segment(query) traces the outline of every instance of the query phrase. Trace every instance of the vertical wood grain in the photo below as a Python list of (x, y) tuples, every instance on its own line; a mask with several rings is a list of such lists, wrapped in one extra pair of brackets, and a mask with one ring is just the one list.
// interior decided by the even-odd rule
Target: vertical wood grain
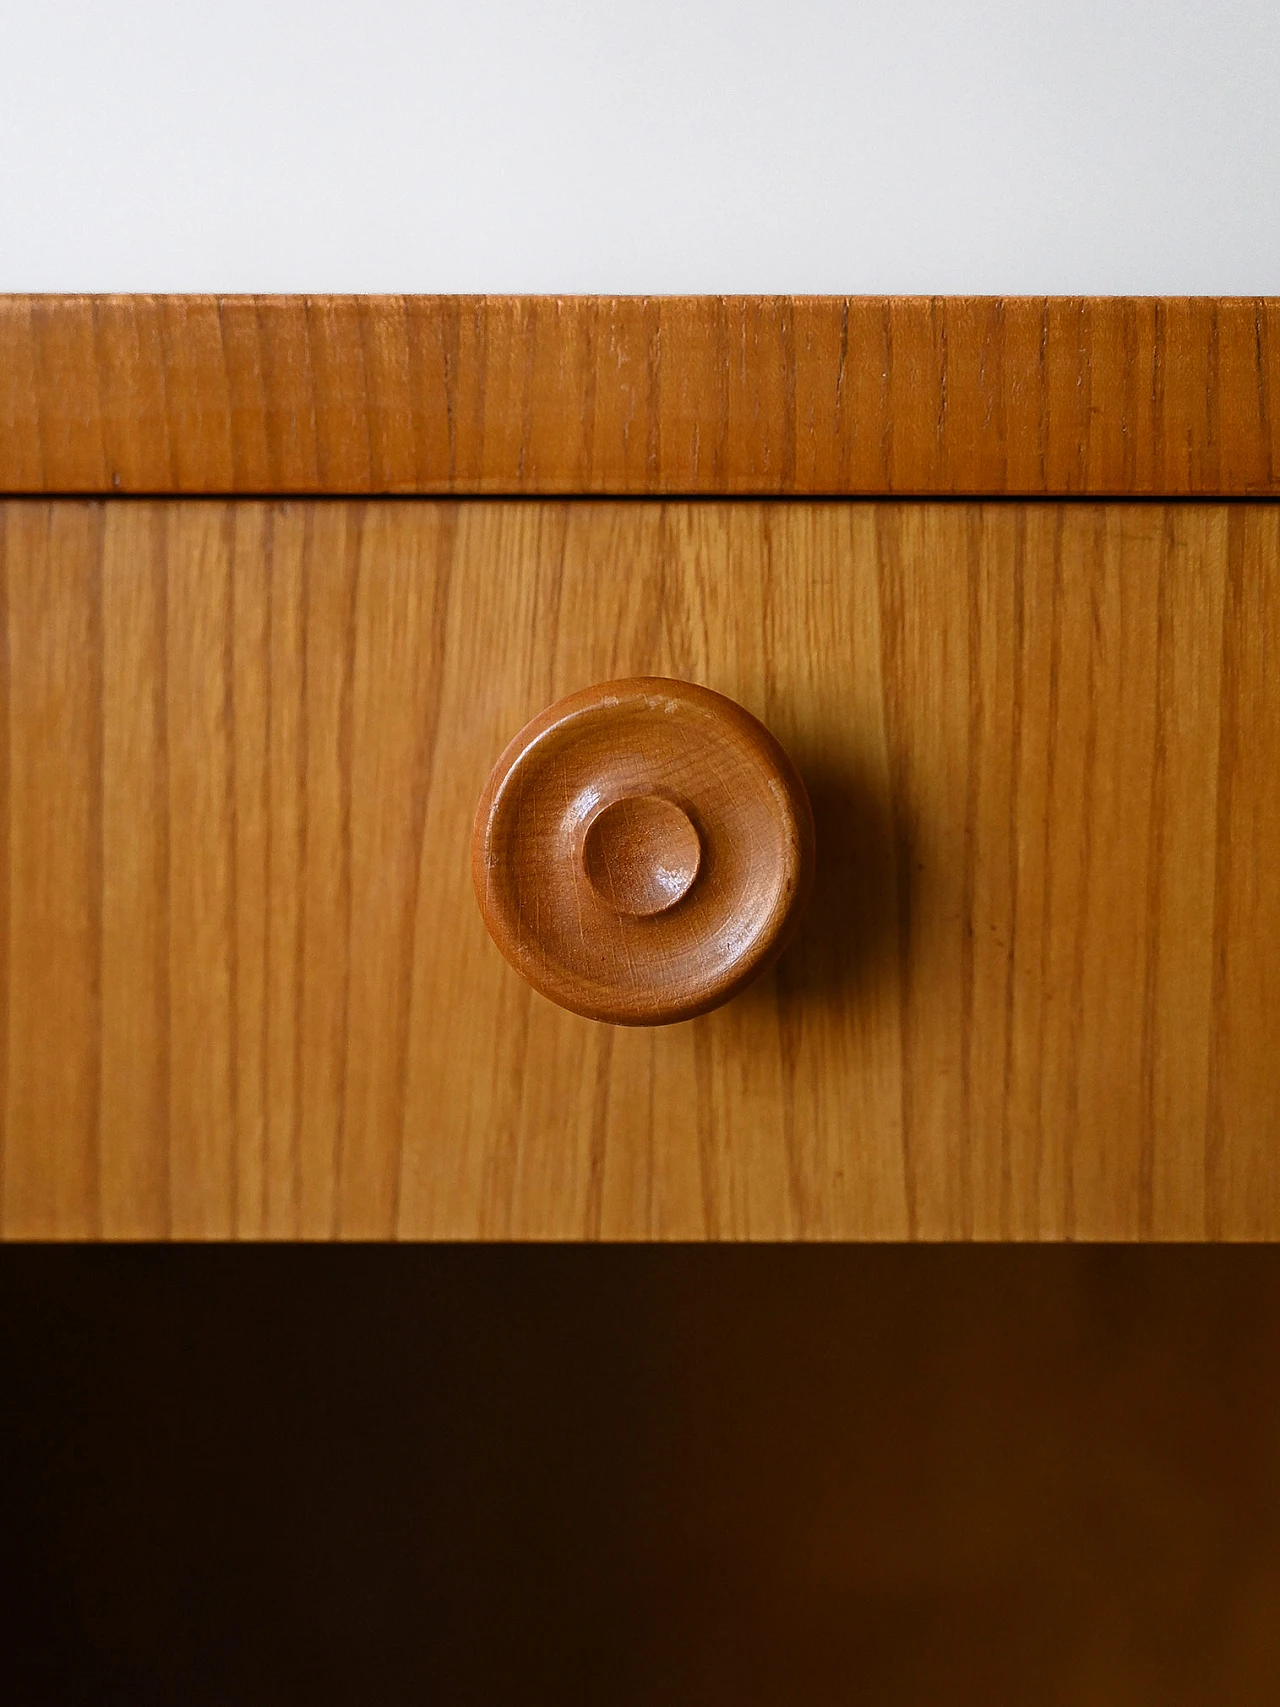
[[(1251, 1238), (1280, 1236), (1280, 878), (1275, 637), (1280, 610), (1280, 514), (1274, 505), (13, 502), (0, 506), (0, 993), (3, 1227), (9, 1237)], [(775, 729), (809, 781), (819, 830), (818, 876), (808, 922), (773, 974), (725, 1009), (671, 1029), (612, 1031), (560, 1011), (529, 991), (488, 942), (468, 884), (469, 822), (488, 768), (512, 732), (550, 700), (593, 681), (642, 672), (679, 674), (731, 694)]]
[[(264, 964), (264, 1224), (271, 1236), (295, 1236), (302, 1231), (308, 1140), (302, 1125), (304, 1058), (301, 1008), (305, 976), (304, 896), (310, 873), (311, 794), (307, 784), (310, 738), (306, 592), (315, 517), (293, 506), (269, 511), (262, 545), (268, 590), (263, 660), (266, 812), (263, 942), (259, 952)], [(321, 1153), (316, 1171), (322, 1190), (332, 1191), (332, 1149)]]
[(232, 513), (224, 506), (197, 506), (186, 520), (181, 553), (172, 557), (168, 601), (167, 703), (170, 836), (170, 950), (172, 1174), (172, 1229), (178, 1237), (224, 1235), (236, 1229), (240, 1204), (240, 1154), (236, 1121), (240, 1060), (237, 1053), (238, 1009), (235, 726), (234, 681), (235, 596)]
[(227, 659), (226, 707), (229, 724), (233, 894), (231, 937), (233, 980), (234, 1125), (237, 1154), (236, 1232), (260, 1237), (270, 1232), (269, 1065), (267, 958), (263, 951), (271, 908), (268, 855), (270, 836), (268, 713), (273, 678), (269, 653), (272, 578), (265, 572), (270, 519), (258, 508), (231, 513), (229, 530), (231, 635)]
[(168, 619), (170, 576), (164, 511), (129, 507), (105, 531), (103, 546), (103, 913), (101, 1130), (104, 1233), (114, 1237), (144, 1237), (171, 1230), (172, 1050), (170, 862)]
[(1231, 514), (1227, 530), (1227, 573), (1224, 597), (1214, 880), (1212, 997), (1205, 1146), (1205, 1219), (1210, 1236), (1225, 1237), (1237, 1227), (1256, 1237), (1271, 1225), (1280, 1138), (1280, 1105), (1271, 1076), (1271, 1060), (1280, 1031), (1280, 971), (1274, 946), (1280, 922), (1280, 861), (1276, 860), (1280, 822), (1275, 743), (1280, 733), (1280, 696), (1277, 692), (1275, 600), (1280, 592), (1277, 516), (1268, 512)]
[[(352, 929), (353, 764), (355, 756), (353, 718), (357, 594), (361, 573), (362, 514), (357, 507), (320, 505), (311, 511), (299, 506), (275, 518), (276, 560), (284, 572), (285, 556), (324, 566), (305, 575), (304, 628), (288, 628), (292, 673), (279, 679), (305, 691), (304, 736), (292, 767), (282, 766), (278, 781), (305, 809), (305, 863), (300, 867), (294, 851), (304, 838), (300, 820), (291, 838), (273, 842), (273, 883), (300, 885), (300, 911), (276, 957), (280, 995), (271, 1002), (275, 1013), (289, 1000), (295, 1026), (293, 1101), (280, 1094), (281, 1121), (288, 1119), (296, 1159), (297, 1221), (273, 1221), (278, 1230), (313, 1238), (334, 1236), (342, 1226), (338, 1181), (342, 1178), (349, 1066), (347, 1047), (353, 961), (361, 951)], [(276, 718), (288, 716), (289, 690), (285, 685)]]
[[(406, 1140), (406, 1078), (415, 993), (415, 951), (420, 907), (438, 922), (431, 885), (442, 848), (426, 848), (424, 825), (441, 738), (440, 717), (455, 510), (441, 506), (422, 518), (427, 527), (404, 529), (395, 510), (373, 509), (365, 522), (354, 621), (356, 643), (352, 683), (352, 725), (360, 762), (353, 767), (351, 810), (352, 961), (346, 1046), (346, 1116), (339, 1187), (340, 1231), (361, 1236), (390, 1236), (398, 1227), (403, 1146)], [(421, 995), (430, 1013), (431, 992)]]
[(0, 491), (59, 493), (797, 495), (1274, 496), (1280, 459), (1280, 301), (1276, 298), (693, 297), (689, 298), (0, 296)]
[(102, 1229), (100, 1138), (102, 1035), (101, 997), (103, 905), (102, 507), (81, 503), (58, 506), (18, 506), (6, 517), (9, 708), (9, 824), (7, 1101), (4, 1205), (6, 1229), (28, 1237), (97, 1235)]
[(12, 803), (10, 706), (12, 677), (10, 653), (9, 572), (11, 534), (19, 527), (19, 517), (0, 504), (0, 1234), (7, 1225), (9, 1094), (12, 1033), (10, 1022), (10, 994), (12, 971), (11, 935), (12, 925), (11, 884), (12, 841)]

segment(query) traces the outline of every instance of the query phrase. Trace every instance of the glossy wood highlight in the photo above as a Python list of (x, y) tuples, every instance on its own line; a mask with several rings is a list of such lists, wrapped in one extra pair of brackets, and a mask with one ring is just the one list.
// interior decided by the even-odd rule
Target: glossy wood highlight
[(13, 296), (0, 298), (0, 491), (139, 493), (1258, 495), (1280, 491), (1280, 298), (690, 298)]
[[(1280, 709), (1273, 644), (1280, 616), (1280, 506), (1032, 504), (130, 503), (12, 501), (0, 507), (2, 630), (3, 1227), (8, 1236), (1251, 1238), (1280, 1237)], [(729, 694), (775, 730), (809, 786), (819, 830), (815, 895), (795, 944), (770, 975), (717, 1013), (659, 1031), (603, 1028), (551, 1006), (515, 977), (489, 940), (472, 897), (467, 854), (475, 802), (503, 742), (537, 710), (583, 684), (647, 672), (678, 675)]]

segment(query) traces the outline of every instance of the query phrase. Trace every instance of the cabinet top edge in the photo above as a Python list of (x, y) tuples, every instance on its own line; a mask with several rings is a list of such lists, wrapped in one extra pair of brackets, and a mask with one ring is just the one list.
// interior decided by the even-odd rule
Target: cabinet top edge
[(791, 496), (1260, 497), (1280, 495), (1280, 297), (772, 297), (0, 295), (0, 494)]

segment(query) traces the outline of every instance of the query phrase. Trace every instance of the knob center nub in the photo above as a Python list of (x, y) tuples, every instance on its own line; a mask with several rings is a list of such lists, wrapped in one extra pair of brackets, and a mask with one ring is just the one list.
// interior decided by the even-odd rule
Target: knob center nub
[(652, 916), (671, 908), (686, 895), (696, 878), (701, 861), (701, 845), (696, 829), (687, 814), (675, 803), (657, 796), (641, 795), (619, 799), (599, 812), (588, 826), (582, 847), (582, 863), (590, 883), (603, 900), (620, 913), (638, 917)]

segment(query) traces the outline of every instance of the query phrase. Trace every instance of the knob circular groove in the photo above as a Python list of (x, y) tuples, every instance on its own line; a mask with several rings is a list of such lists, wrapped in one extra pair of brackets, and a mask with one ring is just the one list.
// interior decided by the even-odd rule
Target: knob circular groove
[(504, 956), (543, 995), (580, 1015), (613, 1024), (654, 1025), (690, 1018), (728, 1000), (771, 963), (793, 935), (813, 881), (813, 816), (803, 782), (781, 746), (763, 725), (732, 700), (694, 683), (651, 677), (599, 684), (547, 708), (515, 736), (494, 766), (478, 805), (472, 843), (473, 879), (484, 920)]

